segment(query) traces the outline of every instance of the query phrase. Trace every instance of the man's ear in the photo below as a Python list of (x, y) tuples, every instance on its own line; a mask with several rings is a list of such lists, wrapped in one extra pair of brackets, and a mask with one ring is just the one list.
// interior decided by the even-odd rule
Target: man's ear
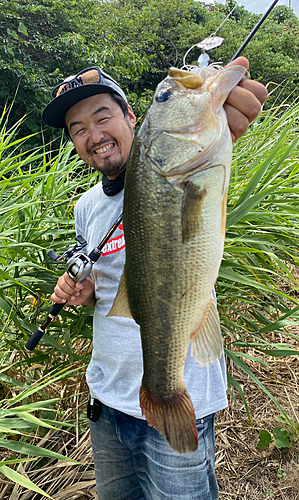
[(134, 114), (131, 106), (129, 104), (128, 107), (128, 114), (127, 116), (133, 128), (135, 128), (136, 122), (136, 118), (135, 114)]

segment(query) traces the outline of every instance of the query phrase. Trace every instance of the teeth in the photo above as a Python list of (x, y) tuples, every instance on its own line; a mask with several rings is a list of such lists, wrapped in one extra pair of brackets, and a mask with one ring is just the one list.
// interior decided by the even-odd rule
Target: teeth
[(110, 150), (114, 147), (114, 144), (109, 144), (95, 150), (94, 153), (97, 154), (102, 154)]

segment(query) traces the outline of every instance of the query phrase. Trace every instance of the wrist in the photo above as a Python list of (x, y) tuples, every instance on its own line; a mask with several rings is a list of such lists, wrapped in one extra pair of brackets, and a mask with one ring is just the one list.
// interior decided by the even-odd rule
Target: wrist
[(91, 307), (95, 307), (96, 303), (96, 299), (93, 293), (93, 296), (87, 298), (82, 304), (82, 305)]

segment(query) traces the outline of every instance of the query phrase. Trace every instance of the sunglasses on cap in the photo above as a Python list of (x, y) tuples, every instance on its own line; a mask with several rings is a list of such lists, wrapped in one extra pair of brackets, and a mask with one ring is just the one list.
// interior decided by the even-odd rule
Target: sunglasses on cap
[(52, 100), (64, 93), (74, 88), (85, 85), (92, 84), (99, 84), (103, 78), (109, 80), (119, 87), (116, 81), (114, 80), (108, 75), (101, 71), (99, 67), (95, 66), (83, 70), (75, 76), (71, 77), (55, 87), (51, 94), (51, 98)]

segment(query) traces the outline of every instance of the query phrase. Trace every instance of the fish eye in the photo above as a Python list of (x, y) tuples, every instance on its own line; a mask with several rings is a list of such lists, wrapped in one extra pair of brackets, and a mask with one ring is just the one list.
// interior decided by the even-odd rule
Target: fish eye
[(156, 101), (161, 102), (165, 102), (170, 98), (171, 94), (169, 91), (170, 90), (162, 90), (155, 96)]

